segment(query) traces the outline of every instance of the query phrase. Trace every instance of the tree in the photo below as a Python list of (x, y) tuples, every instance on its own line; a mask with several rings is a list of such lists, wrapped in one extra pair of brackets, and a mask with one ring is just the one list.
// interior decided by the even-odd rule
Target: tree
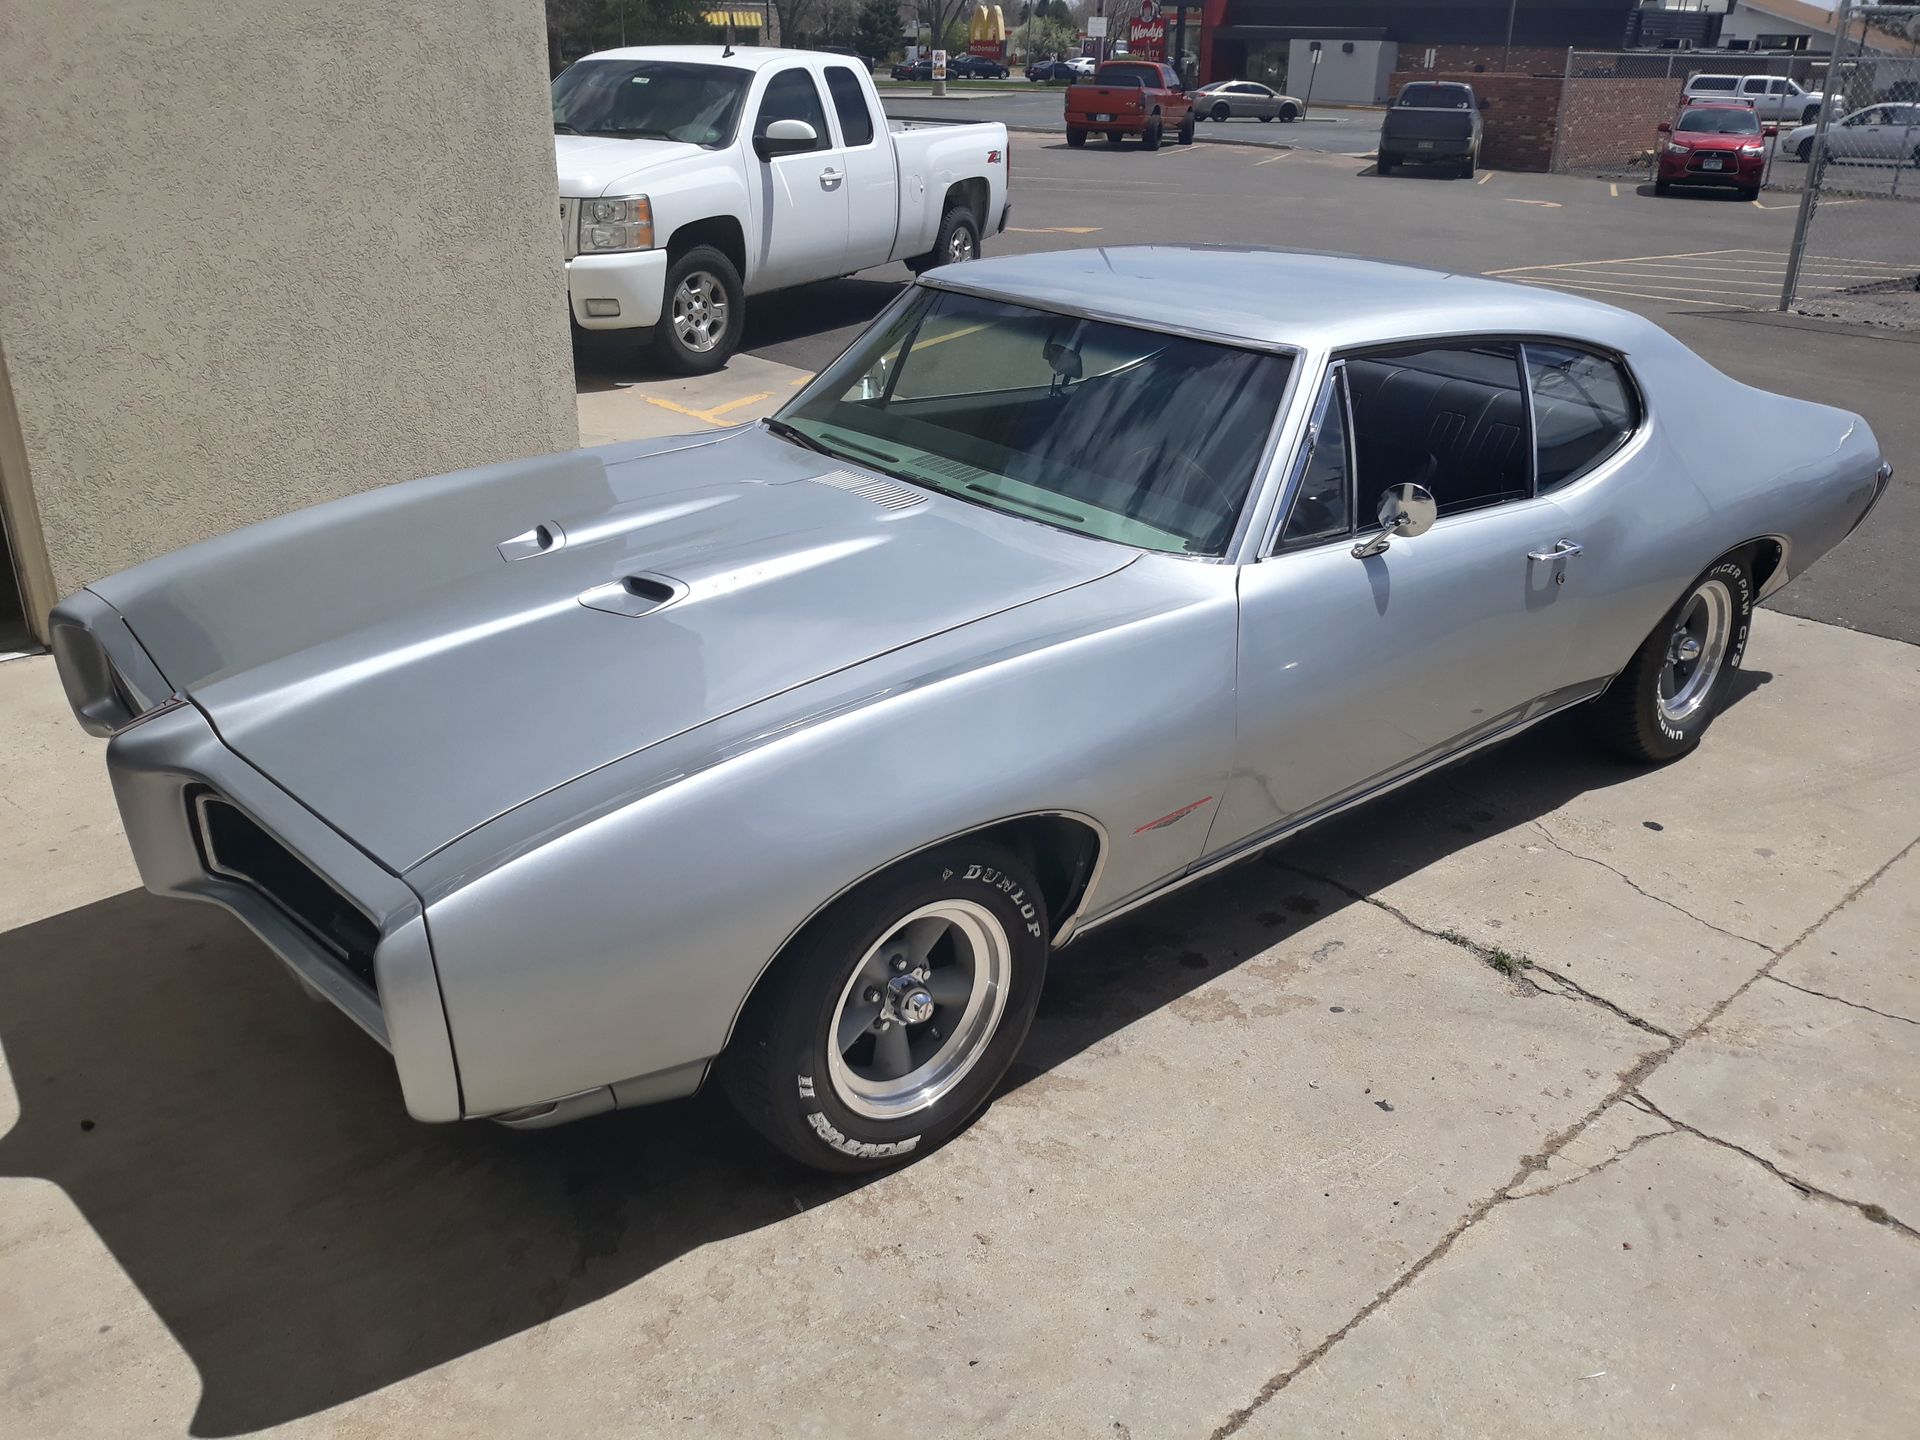
[(858, 12), (855, 22), (855, 48), (863, 55), (875, 60), (887, 59), (899, 45), (901, 34), (897, 5), (891, 0), (867, 0)]
[(930, 43), (937, 48), (948, 48), (943, 39), (957, 21), (961, 25), (962, 51), (966, 48), (964, 42), (967, 21), (977, 0), (921, 0), (920, 15), (933, 38)]
[(545, 0), (550, 66), (554, 73), (583, 54), (619, 45), (710, 39), (715, 29), (703, 19), (703, 0)]

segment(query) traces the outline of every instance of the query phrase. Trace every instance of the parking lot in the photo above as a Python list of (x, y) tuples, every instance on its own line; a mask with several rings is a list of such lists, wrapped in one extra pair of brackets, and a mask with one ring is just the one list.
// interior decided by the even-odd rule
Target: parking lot
[[(1911, 580), (1920, 496), (1905, 478), (1856, 537), (1759, 616), (1736, 699), (1695, 757), (1649, 772), (1594, 758), (1573, 723), (1551, 723), (1106, 928), (1058, 957), (1032, 1037), (993, 1108), (962, 1137), (901, 1172), (851, 1184), (794, 1169), (750, 1138), (713, 1096), (536, 1134), (408, 1122), (387, 1059), (331, 1011), (307, 1004), (236, 921), (137, 892), (93, 742), (72, 727), (44, 661), (0, 665), (1, 764), (28, 775), (0, 863), (0, 1433), (12, 1436), (711, 1435), (1213, 1437), (1220, 1436), (1911, 1435), (1920, 1340), (1919, 755), (1920, 601)], [(1712, 194), (1658, 202), (1629, 182), (1485, 172), (1475, 181), (1374, 174), (1361, 154), (1226, 142), (1145, 152), (1015, 137), (1013, 223), (987, 253), (1157, 242), (1278, 245), (1369, 254), (1585, 293), (1652, 315), (1738, 379), (1864, 412), (1904, 476), (1920, 475), (1919, 335), (1773, 318), (1747, 308), (1775, 280), (1793, 212)], [(579, 350), (585, 440), (729, 425), (777, 407), (908, 280), (899, 266), (753, 303), (745, 354), (718, 377), (662, 382), (611, 341)]]

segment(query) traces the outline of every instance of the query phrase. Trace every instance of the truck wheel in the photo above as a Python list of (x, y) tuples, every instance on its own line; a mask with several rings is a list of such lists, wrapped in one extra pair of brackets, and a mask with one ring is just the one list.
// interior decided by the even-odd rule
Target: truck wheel
[(727, 1094), (744, 1119), (787, 1155), (820, 1169), (849, 1174), (880, 1169), (918, 1157), (956, 1132), (985, 1104), (1024, 1040), (1038, 1003), (1048, 955), (1047, 912), (1038, 885), (1021, 859), (987, 843), (963, 839), (902, 863), (838, 901), (802, 932), (749, 998), (731, 1043), (716, 1067)]
[(1180, 145), (1190, 145), (1194, 143), (1196, 119), (1190, 111), (1177, 132), (1177, 140)]
[(744, 318), (744, 293), (738, 271), (728, 257), (713, 247), (701, 245), (690, 248), (671, 263), (666, 275), (663, 312), (654, 329), (651, 351), (659, 366), (676, 374), (705, 374), (723, 367), (740, 342)]
[(1810, 125), (1816, 122), (1820, 108), (1817, 104), (1804, 107), (1800, 123), (1804, 125)]
[(1082, 128), (1069, 127), (1066, 132), (1067, 144), (1073, 148), (1083, 148), (1087, 139), (1087, 131)]
[(1376, 172), (1381, 175), (1390, 175), (1396, 163), (1394, 157), (1381, 153), (1377, 158), (1376, 165)]
[(943, 217), (933, 248), (924, 254), (907, 261), (909, 268), (918, 274), (940, 266), (974, 260), (980, 256), (980, 236), (979, 225), (970, 207), (964, 204), (956, 204), (948, 209)]
[(1476, 173), (1477, 165), (1477, 157), (1470, 153), (1462, 162), (1459, 169), (1460, 178), (1473, 179)]
[(1146, 128), (1142, 133), (1142, 146), (1145, 150), (1154, 151), (1160, 148), (1162, 137), (1162, 120), (1156, 115), (1148, 120)]

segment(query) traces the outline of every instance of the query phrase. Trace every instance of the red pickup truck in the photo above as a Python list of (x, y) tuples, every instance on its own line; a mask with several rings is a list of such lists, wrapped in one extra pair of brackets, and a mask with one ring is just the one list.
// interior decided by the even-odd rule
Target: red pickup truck
[(1065, 95), (1066, 136), (1070, 146), (1083, 147), (1090, 132), (1104, 133), (1110, 143), (1118, 144), (1125, 134), (1138, 134), (1145, 149), (1159, 149), (1165, 129), (1175, 128), (1180, 145), (1194, 142), (1195, 119), (1191, 99), (1174, 69), (1166, 64), (1138, 61), (1116, 61), (1100, 65), (1089, 82), (1071, 85)]

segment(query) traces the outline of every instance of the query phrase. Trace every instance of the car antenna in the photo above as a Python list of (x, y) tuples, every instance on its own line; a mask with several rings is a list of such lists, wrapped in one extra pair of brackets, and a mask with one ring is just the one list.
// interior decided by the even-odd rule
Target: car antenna
[(724, 44), (722, 58), (732, 58), (734, 54), (733, 44), (734, 38), (734, 28), (730, 13), (725, 29)]

